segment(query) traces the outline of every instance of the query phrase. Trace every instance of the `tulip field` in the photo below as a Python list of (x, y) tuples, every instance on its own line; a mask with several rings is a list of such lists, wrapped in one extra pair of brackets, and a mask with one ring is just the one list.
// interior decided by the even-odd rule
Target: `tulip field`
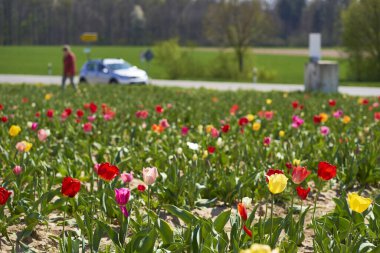
[(245, 91), (225, 92), (202, 89), (162, 88), (151, 86), (82, 85), (77, 92), (69, 87), (64, 91), (55, 86), (29, 85), (0, 85), (0, 252), (232, 252), (236, 253), (277, 252), (320, 252), (349, 253), (380, 252), (380, 97), (355, 97), (338, 94), (319, 94)]

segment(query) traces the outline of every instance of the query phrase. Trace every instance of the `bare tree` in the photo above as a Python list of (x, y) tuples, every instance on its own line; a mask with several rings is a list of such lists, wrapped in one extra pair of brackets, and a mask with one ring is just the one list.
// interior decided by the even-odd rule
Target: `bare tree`
[(215, 42), (219, 45), (231, 47), (233, 48), (237, 59), (240, 72), (242, 72), (244, 68), (244, 58), (247, 51), (251, 45), (253, 38), (263, 32), (265, 26), (264, 23), (264, 13), (262, 9), (260, 1), (256, 0), (247, 1), (235, 0), (223, 0), (219, 3), (215, 3), (209, 7), (205, 20), (206, 37)]

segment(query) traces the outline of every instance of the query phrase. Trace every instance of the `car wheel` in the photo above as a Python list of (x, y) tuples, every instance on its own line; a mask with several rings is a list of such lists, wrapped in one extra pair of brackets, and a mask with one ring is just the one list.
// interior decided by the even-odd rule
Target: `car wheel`
[(86, 79), (84, 77), (80, 77), (79, 83), (83, 83), (81, 84), (87, 83)]
[(109, 82), (109, 84), (116, 84), (119, 82), (117, 80), (113, 78), (113, 80), (112, 78)]

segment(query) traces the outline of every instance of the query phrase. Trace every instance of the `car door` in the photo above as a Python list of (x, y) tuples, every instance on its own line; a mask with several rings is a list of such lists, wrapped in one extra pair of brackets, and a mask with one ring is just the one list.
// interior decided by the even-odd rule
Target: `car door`
[(97, 63), (95, 61), (91, 61), (87, 63), (86, 68), (86, 74), (85, 78), (88, 83), (96, 83), (96, 67)]
[(98, 62), (97, 64), (97, 68), (96, 77), (97, 83), (102, 83), (104, 84), (109, 83), (110, 79), (110, 74), (109, 70), (102, 62)]

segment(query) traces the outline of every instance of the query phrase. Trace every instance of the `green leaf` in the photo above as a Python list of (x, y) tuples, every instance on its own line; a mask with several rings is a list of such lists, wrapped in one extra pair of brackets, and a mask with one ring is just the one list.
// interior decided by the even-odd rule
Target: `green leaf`
[(157, 219), (156, 223), (155, 224), (158, 231), (162, 239), (164, 244), (169, 244), (173, 242), (173, 230), (169, 224), (165, 221), (161, 219)]
[(196, 217), (188, 211), (181, 209), (173, 205), (169, 205), (167, 204), (162, 206), (170, 213), (175, 216), (179, 218), (187, 224), (190, 225), (198, 221), (198, 218)]
[(214, 227), (217, 232), (221, 233), (223, 231), (226, 224), (229, 220), (231, 215), (231, 210), (230, 210), (223, 212), (217, 216), (214, 222)]
[(93, 242), (92, 249), (97, 252), (99, 248), (101, 238), (102, 238), (103, 231), (102, 227), (98, 224), (97, 224), (96, 228), (93, 234)]

